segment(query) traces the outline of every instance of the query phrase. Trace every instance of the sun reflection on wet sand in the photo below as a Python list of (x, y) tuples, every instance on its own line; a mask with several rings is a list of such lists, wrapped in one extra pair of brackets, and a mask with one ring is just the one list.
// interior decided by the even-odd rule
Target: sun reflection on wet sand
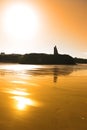
[[(19, 64), (14, 64), (16, 65), (12, 64), (7, 65), (9, 64), (5, 65), (1, 65), (0, 68), (1, 69), (9, 70), (16, 71), (27, 70), (31, 70), (35, 68), (39, 68), (38, 67), (37, 65), (24, 65), (20, 66)], [(39, 67), (40, 67), (40, 66), (39, 65)]]
[(11, 97), (13, 100), (14, 98), (14, 107), (18, 110), (27, 110), (25, 109), (29, 106), (38, 106), (38, 103), (37, 102), (33, 100), (26, 96), (30, 95), (31, 94), (26, 92), (22, 89), (15, 89), (17, 90), (12, 90), (8, 92), (13, 95)]
[(18, 84), (26, 84), (26, 82), (25, 81), (21, 81), (13, 80), (15, 81), (11, 81), (11, 83)]
[(18, 89), (20, 90), (13, 90), (8, 93), (10, 93), (16, 95), (22, 96), (31, 95), (28, 93), (23, 91), (23, 89)]
[(15, 107), (17, 108), (15, 109), (22, 110), (26, 110), (26, 107), (29, 106), (36, 106), (37, 105), (36, 102), (28, 98), (21, 96), (15, 96), (11, 97), (16, 101)]

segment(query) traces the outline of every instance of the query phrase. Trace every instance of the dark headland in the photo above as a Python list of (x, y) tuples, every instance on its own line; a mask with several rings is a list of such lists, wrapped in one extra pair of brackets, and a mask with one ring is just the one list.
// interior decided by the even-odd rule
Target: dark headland
[(56, 64), (63, 65), (74, 65), (78, 63), (87, 63), (87, 59), (75, 58), (74, 58), (69, 55), (63, 54), (59, 54), (56, 45), (54, 48), (54, 52), (53, 54), (37, 53), (23, 54), (25, 55), (17, 54), (9, 54), (1, 53), (0, 56), (0, 62), (7, 63), (13, 63), (28, 64), (40, 64), (45, 65), (43, 64), (50, 65), (54, 64), (58, 65)]
[(59, 54), (56, 45), (54, 48), (54, 54), (50, 54), (38, 53), (25, 54), (21, 60), (20, 63), (25, 64), (76, 64), (74, 59), (72, 59), (74, 58), (68, 55), (63, 55)]

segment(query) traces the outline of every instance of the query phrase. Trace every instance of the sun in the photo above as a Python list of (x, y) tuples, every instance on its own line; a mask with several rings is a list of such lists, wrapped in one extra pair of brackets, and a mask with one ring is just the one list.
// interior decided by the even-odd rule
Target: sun
[(3, 24), (4, 32), (9, 36), (12, 38), (21, 39), (29, 39), (27, 38), (32, 37), (37, 33), (39, 24), (38, 14), (37, 14), (36, 10), (35, 10), (30, 6), (27, 4), (20, 3), (18, 4), (13, 4), (11, 5), (5, 10), (3, 20)]

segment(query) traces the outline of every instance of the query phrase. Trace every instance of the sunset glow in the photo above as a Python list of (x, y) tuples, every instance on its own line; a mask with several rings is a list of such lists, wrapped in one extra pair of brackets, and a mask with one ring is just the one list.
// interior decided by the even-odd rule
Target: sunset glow
[(87, 14), (87, 1), (85, 0), (56, 0), (24, 0), (20, 1), (20, 0), (16, 1), (12, 0), (1, 0), (0, 3), (0, 52), (11, 53), (19, 53), (23, 54), (28, 53), (48, 53), (52, 54), (54, 45), (58, 46), (59, 53), (64, 54), (70, 54), (71, 56), (76, 57), (87, 58)]
[(4, 30), (6, 33), (10, 38), (21, 39), (28, 39), (28, 37), (33, 37), (37, 31), (39, 24), (37, 15), (34, 9), (25, 4), (15, 4), (8, 6), (8, 7), (5, 11), (3, 21), (3, 26)]
[(87, 0), (0, 0), (0, 130), (87, 130)]

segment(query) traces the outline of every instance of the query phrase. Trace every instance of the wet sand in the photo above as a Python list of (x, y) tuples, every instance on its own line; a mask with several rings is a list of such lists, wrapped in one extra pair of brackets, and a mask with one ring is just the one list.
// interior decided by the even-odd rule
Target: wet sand
[(40, 66), (9, 64), (0, 64), (0, 130), (86, 130), (87, 128), (87, 65), (67, 66), (56, 66), (53, 65), (49, 66)]

